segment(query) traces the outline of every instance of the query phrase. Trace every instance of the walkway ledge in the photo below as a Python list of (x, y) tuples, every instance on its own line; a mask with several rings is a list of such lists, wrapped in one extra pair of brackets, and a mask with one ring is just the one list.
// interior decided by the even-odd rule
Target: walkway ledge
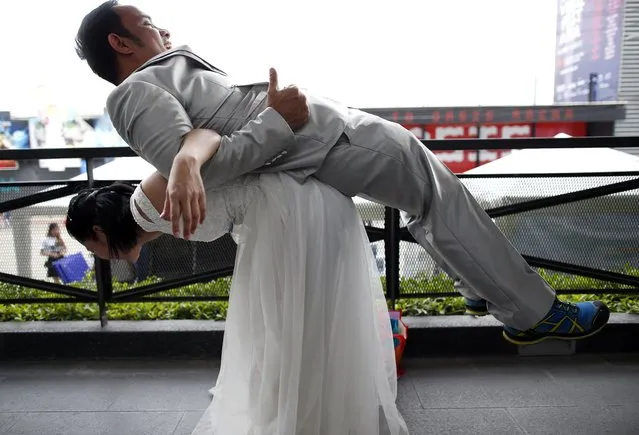
[[(0, 322), (0, 359), (10, 360), (21, 359), (86, 358), (138, 358), (151, 357), (194, 358), (220, 358), (225, 322), (185, 320), (165, 321), (111, 321), (103, 329), (98, 321), (32, 322)], [(608, 325), (598, 335), (576, 342), (547, 341), (538, 345), (521, 347), (513, 345), (503, 339), (500, 324), (493, 317), (451, 316), (411, 317), (404, 318), (410, 330), (405, 353), (405, 357), (458, 356), (505, 354), (532, 356), (537, 355), (567, 355), (577, 353), (639, 352), (639, 315), (629, 314), (613, 314)]]

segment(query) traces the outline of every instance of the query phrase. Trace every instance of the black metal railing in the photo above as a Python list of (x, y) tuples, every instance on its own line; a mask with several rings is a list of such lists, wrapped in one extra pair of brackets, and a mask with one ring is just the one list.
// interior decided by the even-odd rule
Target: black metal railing
[[(639, 293), (639, 276), (632, 268), (639, 268), (639, 170), (630, 172), (505, 174), (458, 175), (471, 192), (497, 192), (493, 197), (477, 194), (478, 200), (532, 266), (554, 274), (597, 280), (601, 285), (557, 288), (558, 293)], [(230, 236), (208, 243), (187, 242), (163, 236), (150, 245), (145, 265), (151, 271), (128, 280), (137, 283), (123, 288), (116, 274), (116, 263), (94, 259), (94, 275), (83, 282), (65, 285), (34, 278), (29, 271), (33, 258), (19, 258), (20, 244), (32, 246), (34, 216), (64, 216), (66, 208), (60, 204), (29, 213), (29, 208), (67, 197), (84, 187), (106, 185), (113, 181), (94, 180), (95, 162), (105, 158), (136, 156), (129, 148), (67, 148), (59, 149), (0, 150), (0, 160), (25, 161), (39, 159), (80, 158), (86, 162), (86, 181), (59, 180), (11, 182), (0, 182), (0, 215), (10, 212), (17, 226), (12, 233), (17, 273), (0, 270), (0, 282), (12, 285), (17, 289), (0, 293), (0, 303), (86, 302), (99, 304), (102, 324), (107, 323), (105, 304), (120, 302), (194, 300), (221, 300), (229, 297), (225, 289), (200, 290), (214, 280), (232, 275), (235, 249)], [(418, 272), (406, 272), (411, 264), (408, 245), (414, 245), (415, 241), (401, 222), (399, 210), (371, 206), (372, 211), (361, 211), (370, 241), (385, 245), (377, 251), (383, 262), (382, 273), (388, 298), (392, 304), (402, 298), (456, 295), (451, 285), (445, 288), (421, 287), (412, 291), (402, 290), (404, 280), (418, 279), (426, 283), (439, 273), (436, 265), (426, 257), (416, 261)], [(431, 150), (483, 150), (573, 148), (617, 148), (636, 147), (639, 137), (590, 137), (586, 138), (546, 138), (435, 140), (425, 142)], [(615, 246), (594, 255), (595, 247), (574, 240), (574, 234), (563, 230), (556, 224), (567, 217), (576, 218), (576, 222), (590, 222), (595, 233), (616, 223)], [(560, 185), (547, 192), (539, 192), (544, 183)], [(554, 252), (552, 246), (571, 246), (564, 252)], [(4, 236), (2, 244), (8, 244), (8, 236)], [(143, 278), (159, 276), (159, 281)], [(591, 258), (581, 253), (592, 251)], [(579, 228), (586, 234), (589, 228)]]

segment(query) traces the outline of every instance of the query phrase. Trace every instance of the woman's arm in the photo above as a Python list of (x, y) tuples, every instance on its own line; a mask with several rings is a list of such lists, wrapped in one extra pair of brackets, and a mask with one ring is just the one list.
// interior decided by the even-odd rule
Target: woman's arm
[(59, 258), (59, 257), (61, 253), (56, 252), (51, 250), (43, 249), (40, 252), (42, 256), (46, 256), (50, 258), (55, 259)]
[(58, 239), (58, 240), (60, 248), (59, 254), (62, 256), (66, 255), (67, 251), (67, 249), (66, 245), (64, 241), (60, 236)]
[(174, 236), (179, 236), (179, 219), (182, 215), (184, 238), (188, 240), (190, 236), (195, 230), (198, 224), (202, 223), (206, 213), (206, 201), (204, 185), (201, 174), (202, 165), (212, 158), (219, 148), (221, 141), (221, 136), (212, 130), (202, 129), (193, 129), (186, 135), (182, 146), (174, 159), (167, 185), (162, 217), (171, 220)]
[(202, 129), (194, 129), (185, 135), (183, 143), (173, 162), (172, 173), (174, 167), (179, 164), (187, 165), (190, 168), (199, 172), (203, 164), (212, 158), (219, 148), (221, 141), (221, 136), (212, 130)]

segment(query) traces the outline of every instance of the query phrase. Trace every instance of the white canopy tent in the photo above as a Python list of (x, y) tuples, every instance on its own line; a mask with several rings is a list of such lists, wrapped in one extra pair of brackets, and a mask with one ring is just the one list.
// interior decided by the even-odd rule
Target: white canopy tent
[(544, 173), (611, 172), (639, 171), (639, 157), (609, 148), (574, 148), (572, 149), (537, 149), (515, 150), (506, 156), (465, 172), (465, 174), (509, 174), (532, 173)]

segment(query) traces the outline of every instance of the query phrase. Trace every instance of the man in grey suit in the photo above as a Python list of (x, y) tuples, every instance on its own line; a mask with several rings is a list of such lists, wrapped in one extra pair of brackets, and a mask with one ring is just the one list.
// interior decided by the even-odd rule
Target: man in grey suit
[[(109, 0), (84, 17), (76, 38), (77, 50), (96, 74), (116, 86), (107, 101), (108, 112), (117, 131), (136, 153), (156, 167), (183, 196), (168, 201), (196, 225), (199, 218), (197, 187), (217, 188), (243, 174), (254, 172), (288, 171), (302, 182), (310, 175), (350, 196), (360, 196), (400, 210), (409, 230), (416, 240), (451, 277), (455, 278), (469, 308), (489, 311), (504, 324), (504, 337), (513, 343), (530, 344), (549, 338), (576, 339), (594, 335), (608, 322), (609, 310), (602, 302), (565, 303), (558, 300), (553, 289), (532, 269), (504, 236), (455, 175), (411, 133), (399, 125), (294, 88), (278, 90), (276, 74), (271, 70), (270, 83), (237, 86), (220, 70), (199, 57), (186, 46), (171, 48), (169, 32), (154, 25), (149, 17), (132, 6), (121, 6)], [(212, 146), (202, 139), (206, 135), (191, 133), (207, 129), (214, 130), (223, 137), (220, 147), (200, 171), (172, 167), (175, 154), (186, 141), (199, 140), (203, 149)]]

